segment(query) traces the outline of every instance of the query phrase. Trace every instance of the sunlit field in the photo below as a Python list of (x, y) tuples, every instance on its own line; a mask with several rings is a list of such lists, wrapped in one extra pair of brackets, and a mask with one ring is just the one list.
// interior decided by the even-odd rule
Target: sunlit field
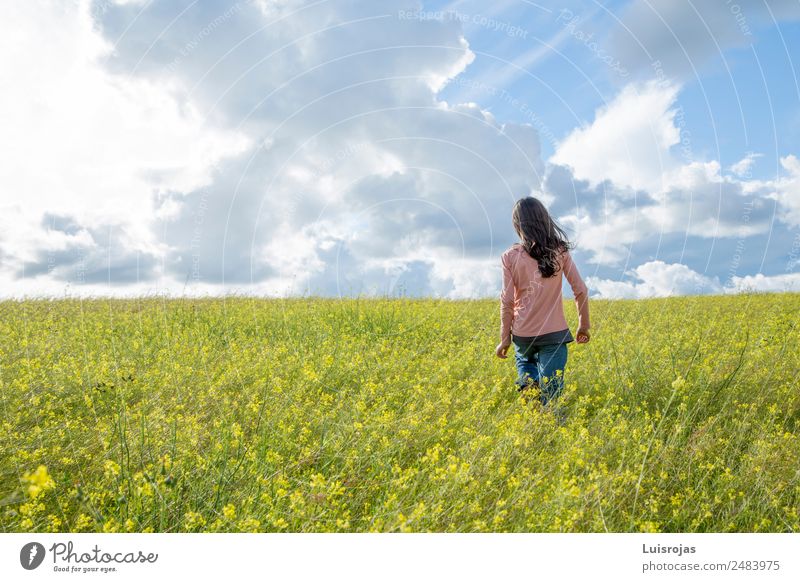
[[(800, 294), (773, 294), (592, 302), (592, 341), (585, 345), (571, 344), (562, 404), (567, 418), (561, 425), (550, 411), (516, 393), (513, 361), (494, 357), (499, 327), (499, 301), (308, 299), (278, 300), (237, 299), (8, 301), (0, 303), (0, 528), (7, 531), (235, 531), (513, 531), (784, 532), (800, 530), (800, 331)], [(574, 304), (564, 304), (574, 331)]]

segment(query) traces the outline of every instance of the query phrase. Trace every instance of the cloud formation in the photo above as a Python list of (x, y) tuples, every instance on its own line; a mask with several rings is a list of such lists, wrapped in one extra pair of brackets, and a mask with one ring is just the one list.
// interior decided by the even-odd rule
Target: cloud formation
[(734, 2), (700, 2), (689, 0), (647, 0), (628, 3), (619, 19), (619, 25), (614, 26), (608, 42), (611, 51), (629, 68), (651, 74), (657, 69), (671, 79), (697, 78), (709, 60), (714, 58), (725, 59), (724, 51), (731, 48), (745, 47), (754, 43), (760, 33), (782, 21), (795, 21), (800, 19), (800, 4), (792, 0), (738, 0)]
[(744, 292), (773, 292), (800, 291), (800, 273), (788, 273), (771, 276), (760, 274), (753, 276), (735, 276), (726, 284), (721, 283), (718, 278), (701, 274), (680, 263), (667, 263), (657, 260), (644, 263), (626, 273), (624, 279), (616, 280), (587, 277), (587, 283), (595, 292), (595, 297), (607, 299), (667, 297), (675, 295), (734, 293)]
[[(150, 292), (289, 294), (397, 294), (472, 297), (496, 294), (499, 284), (499, 255), (514, 239), (509, 213), (514, 200), (529, 193), (542, 197), (579, 241), (578, 255), (602, 296), (649, 296), (663, 293), (726, 292), (740, 280), (723, 283), (682, 263), (664, 259), (660, 239), (715, 240), (766, 236), (777, 223), (787, 229), (800, 225), (800, 164), (794, 154), (781, 157), (781, 172), (772, 179), (751, 179), (760, 157), (752, 152), (728, 168), (685, 151), (679, 96), (686, 81), (632, 81), (559, 142), (551, 159), (543, 161), (538, 130), (529, 123), (508, 123), (481, 104), (443, 101), (439, 90), (470, 67), (475, 58), (458, 19), (407, 19), (400, 13), (420, 9), (419, 2), (394, 0), (318, 2), (284, 1), (75, 2), (61, 4), (36, 0), (19, 6), (2, 26), (15, 32), (14, 49), (0, 52), (0, 119), (6, 162), (0, 168), (4, 196), (0, 201), (0, 280), (7, 295), (79, 292), (123, 295)], [(633, 270), (644, 242), (656, 250)], [(780, 286), (785, 280), (755, 278), (752, 284)], [(793, 8), (773, 8), (789, 19)]]
[(625, 261), (632, 245), (655, 233), (663, 237), (680, 232), (686, 238), (740, 238), (768, 234), (777, 219), (789, 227), (797, 226), (798, 163), (795, 157), (789, 156), (780, 160), (787, 174), (772, 181), (758, 181), (747, 176), (759, 155), (751, 154), (724, 173), (718, 161), (698, 161), (686, 150), (680, 129), (680, 108), (676, 103), (678, 88), (668, 82), (629, 83), (608, 105), (598, 109), (591, 124), (576, 129), (561, 142), (551, 158), (545, 188), (554, 199), (571, 202), (559, 208), (562, 221), (574, 229), (586, 244), (594, 262), (606, 265), (617, 265)]

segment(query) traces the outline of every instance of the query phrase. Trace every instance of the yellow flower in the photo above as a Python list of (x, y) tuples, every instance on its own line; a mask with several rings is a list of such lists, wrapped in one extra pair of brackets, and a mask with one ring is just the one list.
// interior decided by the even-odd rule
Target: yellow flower
[(86, 531), (91, 528), (92, 521), (91, 517), (85, 514), (81, 514), (76, 520), (74, 525), (71, 531), (79, 532)]
[(35, 498), (45, 491), (55, 487), (55, 483), (49, 474), (46, 465), (39, 465), (33, 473), (27, 472), (23, 475), (23, 480), (27, 485), (27, 493), (31, 498)]
[(206, 521), (204, 517), (199, 513), (195, 512), (187, 512), (184, 516), (184, 529), (188, 531), (194, 531), (202, 528), (206, 525)]
[(237, 527), (238, 531), (248, 533), (256, 533), (259, 531), (261, 523), (258, 519), (250, 518), (246, 518), (241, 520), (237, 523)]
[(108, 459), (104, 463), (104, 472), (107, 478), (114, 478), (120, 475), (120, 466), (112, 460)]
[(223, 514), (226, 519), (231, 520), (235, 519), (236, 515), (236, 507), (232, 504), (228, 504), (223, 507)]

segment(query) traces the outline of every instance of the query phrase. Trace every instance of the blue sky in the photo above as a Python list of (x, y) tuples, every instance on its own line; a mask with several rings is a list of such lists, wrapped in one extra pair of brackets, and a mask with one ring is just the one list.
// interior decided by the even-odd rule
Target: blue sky
[(4, 295), (256, 294), (261, 295), (429, 295), (453, 298), (495, 296), (500, 289), (499, 255), (515, 240), (509, 217), (514, 200), (527, 194), (541, 197), (577, 243), (574, 257), (594, 297), (640, 297), (761, 290), (800, 290), (800, 80), (800, 2), (784, 0), (692, 3), (687, 0), (532, 2), (528, 1), (296, 0), (94, 0), (62, 2), (24, 2), (7, 11), (0, 54), (0, 121), (6, 162), (0, 170), (0, 279)]
[[(635, 64), (640, 61), (619, 48), (615, 54), (613, 40), (622, 27), (615, 19), (626, 19), (631, 2), (606, 2), (603, 9), (593, 2), (573, 3), (564, 9), (562, 3), (537, 3), (541, 10), (520, 1), (492, 3), (494, 10), (485, 11), (486, 2), (465, 0), (449, 2), (424, 2), (425, 10), (458, 15), (441, 17), (462, 21), (472, 50), (486, 54), (478, 56), (463, 76), (475, 79), (490, 75), (502, 59), (511, 63), (528, 53), (540, 53), (528, 76), (522, 72), (501, 87), (528, 104), (546, 122), (558, 139), (566, 135), (579, 123), (591, 122), (596, 109), (614, 98), (624, 83), (654, 76), (655, 68)], [(779, 155), (795, 151), (800, 123), (799, 65), (791, 57), (800, 54), (800, 21), (789, 19), (772, 22), (762, 14), (747, 21), (747, 5), (738, 3), (751, 35), (739, 34), (717, 40), (719, 46), (693, 50), (674, 42), (651, 54), (655, 61), (669, 62), (668, 52), (682, 53), (684, 49), (693, 57), (688, 71), (675, 67), (669, 72), (684, 83), (677, 102), (686, 111), (686, 122), (698, 155), (720, 160), (724, 166), (740, 161), (744, 152), (753, 151), (764, 155), (753, 169), (753, 175), (767, 178), (775, 174)], [(465, 94), (506, 121), (525, 122), (525, 117), (514, 107), (485, 90)], [(574, 26), (568, 30), (594, 36), (586, 42), (595, 41), (619, 66), (607, 65), (575, 35), (561, 35), (572, 22)], [(714, 12), (736, 32), (738, 21), (722, 1)], [(463, 100), (465, 93), (456, 85), (441, 94), (446, 99)], [(545, 155), (553, 153), (549, 142), (543, 141)], [(653, 3), (654, 8), (667, 3)]]

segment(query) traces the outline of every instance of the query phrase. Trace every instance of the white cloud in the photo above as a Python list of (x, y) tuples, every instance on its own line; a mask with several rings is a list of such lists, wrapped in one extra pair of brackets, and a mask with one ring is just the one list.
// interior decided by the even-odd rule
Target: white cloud
[(438, 257), (434, 260), (431, 276), (431, 285), (434, 291), (443, 296), (453, 299), (486, 297), (496, 292), (501, 274), (500, 268), (496, 259), (474, 259), (444, 256)]
[[(249, 2), (230, 12), (210, 1), (185, 8), (168, 2), (142, 11), (138, 0), (110, 3), (91, 20), (88, 1), (61, 5), (44, 1), (24, 3), (3, 23), (0, 107), (0, 143), (8, 153), (0, 170), (0, 211), (0, 280), (4, 295), (39, 291), (58, 295), (67, 283), (82, 282), (73, 292), (127, 293), (131, 290), (206, 293), (386, 292), (407, 283), (418, 291), (449, 297), (472, 297), (495, 293), (499, 284), (497, 256), (511, 235), (509, 212), (514, 199), (533, 192), (554, 205), (600, 264), (622, 262), (631, 246), (653, 234), (684, 232), (689, 236), (750, 236), (767, 228), (763, 200), (778, 199), (784, 220), (797, 220), (797, 160), (790, 155), (782, 160), (788, 176), (761, 184), (744, 179), (751, 162), (742, 161), (723, 177), (717, 163), (679, 159), (673, 152), (680, 139), (675, 106), (678, 86), (652, 83), (630, 84), (588, 124), (563, 140), (548, 168), (573, 168), (562, 188), (544, 188), (538, 134), (530, 125), (501, 122), (476, 103), (442, 103), (435, 94), (442, 85), (466, 69), (474, 58), (456, 22), (399, 20), (397, 0), (344, 0), (310, 5), (296, 0)], [(684, 293), (713, 282), (677, 266), (651, 262), (634, 269), (632, 282), (596, 281), (610, 294)], [(746, 224), (741, 224), (742, 204), (755, 202)]]
[(68, 214), (86, 225), (114, 224), (125, 232), (130, 251), (160, 255), (165, 249), (152, 235), (151, 226), (156, 214), (154, 195), (161, 191), (195, 189), (210, 182), (214, 166), (221, 158), (242, 152), (248, 140), (237, 132), (210, 127), (191, 103), (179, 103), (165, 88), (143, 79), (108, 74), (99, 63), (112, 49), (94, 28), (90, 15), (90, 2), (63, 4), (36, 1), (21, 3), (4, 14), (3, 36), (11, 35), (13, 50), (4, 46), (0, 52), (0, 127), (0, 146), (3, 152), (0, 180), (4, 194), (0, 202), (0, 247), (5, 255), (4, 268), (19, 271), (24, 261), (35, 261), (42, 251), (52, 250), (46, 240), (53, 237), (41, 225), (44, 214)]
[(624, 280), (616, 280), (594, 277), (587, 277), (587, 284), (593, 297), (607, 299), (664, 297), (678, 295), (735, 293), (748, 292), (771, 292), (800, 291), (800, 273), (790, 273), (768, 276), (762, 274), (740, 277), (734, 275), (726, 285), (721, 284), (717, 277), (710, 277), (697, 272), (683, 264), (675, 263), (669, 264), (659, 260), (647, 262), (628, 272)]
[[(400, 200), (411, 196), (448, 209), (467, 223), (482, 200), (456, 201), (468, 188), (510, 200), (533, 187), (541, 167), (535, 130), (502, 128), (481, 109), (437, 102), (434, 94), (442, 83), (461, 72), (475, 57), (453, 23), (399, 22), (396, 2), (320, 4), (312, 8), (293, 1), (247, 6), (221, 20), (213, 3), (193, 5), (175, 26), (163, 26), (173, 17), (166, 11), (132, 9), (122, 1), (91, 12), (89, 1), (64, 6), (43, 2), (24, 3), (3, 24), (9, 49), (0, 69), (4, 88), (0, 101), (3, 144), (8, 156), (0, 170), (3, 191), (14, 194), (0, 201), (5, 294), (31, 288), (52, 289), (82, 280), (87, 261), (96, 280), (102, 279), (100, 257), (105, 253), (126, 262), (125, 285), (143, 279), (166, 288), (189, 281), (194, 290), (210, 283), (296, 290), (331, 266), (318, 258), (335, 244), (356, 244), (351, 232), (318, 240), (309, 234), (322, 218), (355, 230), (349, 217), (390, 196)], [(364, 180), (394, 188), (390, 176), (408, 173), (416, 178), (391, 192), (358, 187)], [(231, 44), (249, 38), (259, 47), (228, 54)], [(375, 244), (361, 244), (349, 249), (363, 263)], [(52, 229), (43, 223), (46, 213), (66, 225)], [(285, 18), (267, 34), (256, 32), (280, 16)], [(389, 228), (402, 233), (402, 212)], [(147, 268), (137, 269), (142, 254), (150, 256)], [(119, 41), (113, 48), (98, 30)], [(490, 230), (496, 215), (480, 227)], [(211, 119), (237, 129), (210, 125)], [(410, 216), (431, 219), (414, 209)], [(258, 10), (270, 12), (259, 22)], [(162, 31), (153, 42), (151, 30)]]
[(669, 264), (659, 260), (647, 262), (637, 267), (628, 273), (628, 280), (617, 281), (592, 277), (587, 277), (587, 284), (592, 292), (599, 298), (631, 298), (664, 297), (674, 295), (708, 293), (718, 293), (722, 291), (722, 286), (717, 279), (705, 276), (694, 271), (685, 265), (677, 263)]
[(750, 176), (751, 170), (757, 158), (763, 157), (763, 154), (751, 152), (737, 162), (731, 165), (730, 170), (732, 173), (741, 178)]
[(678, 86), (651, 81), (644, 84), (629, 84), (608, 104), (596, 112), (594, 121), (590, 125), (573, 130), (558, 146), (549, 162), (571, 167), (576, 178), (587, 181), (593, 186), (608, 180), (621, 187), (657, 193), (665, 187), (664, 176), (678, 166), (669, 149), (680, 142), (680, 132), (674, 122), (676, 111), (673, 105), (678, 92)]
[(745, 292), (749, 291), (770, 292), (800, 292), (800, 273), (787, 273), (779, 275), (767, 276), (760, 274), (732, 278), (730, 288), (726, 288), (726, 291), (733, 292)]
[(724, 57), (723, 51), (732, 47), (749, 47), (766, 27), (771, 27), (783, 20), (797, 20), (800, 16), (800, 4), (794, 0), (743, 0), (719, 2), (699, 2), (695, 0), (648, 0), (628, 2), (619, 13), (619, 25), (612, 25), (608, 42), (610, 52), (616, 55), (632, 69), (651, 73), (656, 66), (668, 77), (688, 78), (697, 75), (714, 56)]
[(556, 190), (552, 196), (561, 197), (573, 196), (578, 198), (576, 207), (560, 213), (560, 220), (576, 232), (583, 247), (589, 252), (592, 261), (602, 265), (618, 265), (624, 261), (635, 244), (649, 237), (681, 234), (685, 237), (715, 238), (748, 237), (768, 232), (772, 226), (772, 204), (763, 188), (749, 188), (753, 184), (721, 175), (718, 162), (693, 162), (675, 168), (663, 181), (670, 187), (657, 195), (642, 193), (632, 200), (610, 182), (589, 190), (584, 183), (573, 179), (572, 184), (562, 176), (559, 181), (547, 181), (548, 187)]
[(598, 109), (591, 124), (573, 131), (558, 147), (550, 160), (550, 174), (558, 167), (557, 179), (545, 181), (552, 198), (563, 201), (575, 200), (575, 205), (562, 205), (558, 215), (563, 223), (571, 227), (588, 249), (593, 262), (604, 265), (616, 265), (624, 262), (634, 244), (648, 237), (675, 234), (705, 238), (747, 237), (767, 233), (774, 225), (771, 199), (778, 200), (781, 209), (779, 216), (788, 226), (800, 223), (800, 164), (794, 156), (783, 157), (781, 162), (788, 175), (770, 182), (760, 182), (749, 178), (751, 166), (759, 154), (749, 154), (731, 167), (732, 175), (723, 175), (718, 161), (692, 160), (676, 146), (684, 147), (676, 108), (677, 86), (660, 82), (630, 83), (605, 107)]
[(778, 201), (781, 209), (780, 218), (792, 226), (800, 226), (800, 161), (794, 154), (780, 158), (780, 164), (787, 174), (774, 180), (761, 183), (757, 182), (755, 186), (765, 189), (769, 197)]

